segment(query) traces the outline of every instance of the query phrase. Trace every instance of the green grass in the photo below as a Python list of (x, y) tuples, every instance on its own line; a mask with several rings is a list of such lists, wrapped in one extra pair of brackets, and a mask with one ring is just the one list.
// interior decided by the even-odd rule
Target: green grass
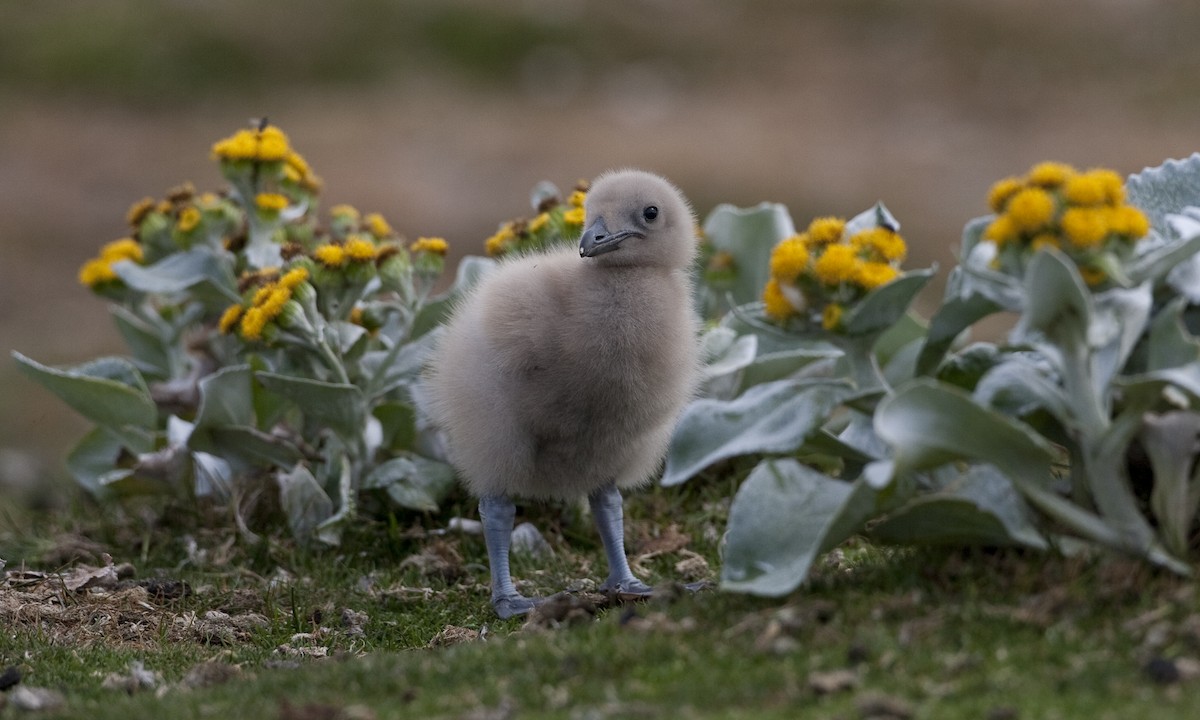
[[(10, 624), (0, 636), (0, 664), (20, 666), (28, 685), (57, 688), (68, 698), (64, 716), (93, 718), (170, 717), (276, 717), (282, 704), (370, 708), (377, 717), (483, 717), (486, 710), (526, 717), (858, 717), (868, 694), (898, 698), (919, 717), (1101, 717), (1133, 717), (1154, 706), (1158, 718), (1189, 717), (1200, 700), (1200, 681), (1159, 686), (1142, 669), (1151, 658), (1200, 657), (1200, 607), (1192, 584), (1125, 561), (1066, 559), (1009, 552), (882, 548), (854, 540), (820, 564), (807, 587), (785, 599), (767, 600), (708, 590), (668, 603), (651, 603), (601, 611), (595, 620), (550, 630), (523, 629), (521, 620), (498, 621), (489, 613), (484, 545), (478, 537), (429, 537), (434, 518), (362, 522), (339, 550), (302, 550), (277, 537), (251, 547), (238, 543), (223, 548), (225, 537), (178, 513), (170, 527), (147, 527), (129, 519), (93, 527), (59, 520), (53, 528), (88, 533), (119, 562), (133, 562), (140, 577), (159, 575), (186, 580), (195, 592), (180, 600), (156, 602), (141, 642), (120, 642), (116, 631), (103, 631), (86, 643), (50, 625)], [(723, 488), (714, 483), (705, 489), (653, 490), (629, 500), (631, 547), (675, 521), (692, 539), (688, 546), (718, 568), (717, 536), (724, 523)], [(587, 520), (566, 508), (541, 508), (528, 514), (550, 539), (557, 555), (543, 563), (519, 558), (513, 570), (539, 593), (551, 593), (582, 578), (602, 575), (603, 557)], [(210, 688), (129, 695), (101, 687), (104, 677), (137, 659), (175, 685), (199, 662), (214, 658), (240, 667), (239, 678)], [(170, 616), (211, 610), (262, 615), (264, 625), (221, 646), (172, 629)], [(65, 572), (64, 538), (41, 526), (43, 532), (0, 538), (0, 558), (50, 558)], [(810, 687), (810, 675), (843, 669), (853, 670), (855, 687), (823, 696)], [(429, 642), (448, 625), (486, 631), (486, 640), (429, 649)], [(276, 650), (285, 643), (328, 647), (330, 659), (292, 658)], [(438, 551), (451, 562), (424, 575), (409, 558), (422, 551)], [(678, 552), (646, 561), (655, 582), (670, 579)], [(205, 564), (186, 562), (182, 537), (190, 532), (209, 554)], [(369, 615), (360, 637), (346, 630), (340, 620), (343, 607)], [(292, 584), (271, 585), (280, 567), (293, 575)], [(294, 633), (321, 632), (314, 641), (293, 638)], [(105, 613), (96, 611), (89, 622), (103, 626)], [(60, 594), (66, 603), (84, 603), (78, 596)], [(428, 598), (401, 588), (428, 588)]]

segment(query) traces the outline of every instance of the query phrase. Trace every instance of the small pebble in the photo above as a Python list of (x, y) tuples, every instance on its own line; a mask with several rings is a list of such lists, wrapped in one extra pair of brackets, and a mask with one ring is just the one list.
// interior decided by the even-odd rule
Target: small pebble
[(1155, 657), (1150, 660), (1144, 665), (1143, 670), (1150, 680), (1156, 684), (1165, 685), (1177, 683), (1180, 679), (1180, 672), (1174, 661), (1161, 657)]

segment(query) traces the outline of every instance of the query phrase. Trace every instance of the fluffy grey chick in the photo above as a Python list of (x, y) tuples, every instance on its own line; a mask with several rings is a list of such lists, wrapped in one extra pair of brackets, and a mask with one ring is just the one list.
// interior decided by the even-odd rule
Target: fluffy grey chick
[(697, 315), (693, 307), (689, 271), (696, 249), (693, 214), (683, 194), (665, 179), (644, 171), (626, 170), (600, 175), (587, 195), (585, 227), (578, 250), (562, 248), (508, 260), (484, 278), (455, 310), (431, 362), (427, 382), (434, 421), (446, 432), (451, 459), (480, 504), (492, 578), (492, 604), (501, 618), (526, 613), (539, 601), (517, 593), (509, 572), (509, 545), (515, 510), (512, 498), (547, 499), (588, 498), (603, 542), (610, 570), (602, 589), (645, 594), (650, 589), (631, 574), (624, 551), (622, 501), (619, 489), (645, 484), (658, 469), (679, 413), (694, 391), (698, 375)]

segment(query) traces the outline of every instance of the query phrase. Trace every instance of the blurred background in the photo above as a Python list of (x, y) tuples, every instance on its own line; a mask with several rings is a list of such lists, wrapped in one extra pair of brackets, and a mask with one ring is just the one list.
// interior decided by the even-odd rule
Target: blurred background
[[(57, 399), (19, 374), (9, 355), (15, 349), (47, 364), (71, 364), (123, 350), (104, 303), (76, 283), (77, 268), (102, 244), (126, 234), (125, 211), (132, 202), (188, 180), (204, 191), (221, 185), (210, 144), (263, 114), (281, 126), (325, 181), (324, 208), (343, 201), (382, 214), (403, 234), (446, 236), (454, 254), (477, 253), (500, 220), (528, 212), (529, 189), (544, 178), (565, 187), (613, 166), (637, 166), (663, 173), (685, 189), (701, 219), (720, 201), (750, 206), (766, 199), (787, 204), (798, 225), (819, 214), (851, 215), (883, 199), (898, 218), (913, 250), (907, 266), (950, 265), (964, 221), (987, 212), (984, 199), (991, 182), (1048, 159), (1131, 172), (1200, 150), (1200, 4), (1192, 0), (991, 0), (410, 0), (105, 0), (0, 2), (0, 507), (33, 500), (57, 502), (71, 493), (62, 459), (86, 426)], [(927, 310), (940, 298), (940, 285), (924, 298)]]

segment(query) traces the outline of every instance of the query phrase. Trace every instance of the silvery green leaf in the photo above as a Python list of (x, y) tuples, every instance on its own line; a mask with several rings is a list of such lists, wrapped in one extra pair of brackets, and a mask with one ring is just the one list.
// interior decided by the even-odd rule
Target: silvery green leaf
[(973, 396), (980, 405), (994, 408), (1007, 415), (1018, 417), (1028, 415), (1040, 408), (1046, 410), (1065, 426), (1072, 425), (1071, 410), (1053, 367), (1037, 353), (1010, 353), (1005, 355), (982, 376), (974, 390)]
[(220, 457), (204, 452), (192, 452), (194, 485), (193, 491), (196, 497), (213, 497), (221, 501), (228, 500), (231, 496), (234, 483), (234, 475), (232, 467), (228, 461)]
[(1020, 487), (1027, 484), (1046, 486), (1051, 480), (1051, 461), (1056, 455), (1051, 445), (1024, 424), (980, 406), (963, 391), (930, 379), (919, 379), (901, 387), (878, 405), (874, 420), (876, 433), (891, 447), (893, 455), (892, 473), (899, 475), (920, 471), (958, 460), (985, 462), (995, 465)]
[(127, 261), (114, 264), (113, 270), (129, 287), (146, 293), (171, 294), (190, 291), (193, 296), (210, 306), (219, 306), (241, 301), (230, 261), (208, 247), (199, 247), (188, 251), (175, 253), (152, 265), (143, 266)]
[(1191, 532), (1200, 504), (1200, 469), (1193, 468), (1200, 449), (1200, 415), (1194, 412), (1170, 412), (1160, 415), (1147, 414), (1143, 419), (1140, 440), (1153, 468), (1154, 482), (1150, 502), (1164, 545), (1178, 557), (1187, 557)]
[[(381, 397), (401, 386), (413, 383), (417, 381), (431, 354), (442, 331), (439, 327), (401, 346), (394, 354), (389, 351), (371, 351), (364, 354), (360, 362), (363, 372), (372, 379), (368, 387), (368, 394), (373, 398)], [(391, 361), (387, 362), (390, 354)]]
[(436, 512), (441, 501), (447, 496), (454, 485), (455, 473), (451, 466), (411, 453), (406, 453), (376, 466), (367, 476), (363, 482), (364, 489), (382, 489), (386, 491), (390, 499), (401, 507), (424, 512)]
[(327, 521), (333, 514), (333, 502), (322, 488), (308, 468), (302, 464), (298, 464), (290, 471), (279, 471), (274, 474), (280, 491), (280, 502), (294, 537), (300, 540), (305, 540), (311, 537), (318, 526)]
[(889, 283), (870, 292), (861, 300), (848, 308), (842, 318), (842, 328), (847, 335), (871, 335), (884, 332), (902, 319), (906, 314), (910, 305), (917, 294), (926, 285), (936, 272), (936, 266), (928, 269), (909, 271)]
[(116, 358), (105, 358), (72, 368), (50, 368), (14, 351), (13, 356), (24, 373), (52, 392), (86, 418), (99, 425), (114, 428), (125, 426), (153, 428), (157, 420), (157, 408), (137, 370), (127, 361)]
[(832, 412), (852, 391), (850, 384), (783, 380), (753, 387), (732, 401), (698, 399), (686, 407), (675, 429), (668, 451), (662, 485), (667, 486), (680, 484), (715, 462), (737, 456), (758, 453), (789, 453), (799, 448), (808, 436), (817, 431)]
[(878, 202), (871, 208), (851, 218), (846, 224), (843, 234), (843, 238), (850, 238), (862, 231), (878, 227), (885, 228), (897, 233), (901, 227), (899, 223), (882, 202)]
[(201, 428), (207, 428), (227, 426), (254, 426), (256, 417), (252, 390), (252, 372), (249, 365), (235, 365), (225, 367), (199, 380), (200, 403), (194, 423)]
[(133, 355), (133, 361), (143, 373), (149, 373), (153, 376), (166, 377), (170, 375), (171, 367), (169, 352), (170, 337), (159, 328), (153, 326), (123, 306), (111, 305), (110, 309), (114, 322)]
[(916, 373), (922, 375), (930, 375), (937, 371), (946, 354), (964, 332), (976, 322), (1003, 309), (1001, 305), (994, 300), (982, 294), (973, 294), (965, 296), (947, 297), (930, 322), (928, 335), (916, 363)]
[(1166, 228), (1166, 215), (1177, 213), (1187, 206), (1200, 205), (1200, 152), (1181, 160), (1169, 160), (1156, 168), (1147, 168), (1127, 179), (1126, 186), (1128, 201), (1145, 212), (1154, 227), (1161, 229)]
[(1149, 330), (1146, 352), (1146, 367), (1150, 371), (1182, 366), (1200, 361), (1200, 341), (1185, 328), (1182, 315), (1187, 303), (1185, 298), (1176, 298), (1156, 314)]
[(326, 326), (334, 332), (334, 346), (343, 357), (351, 358), (358, 352), (362, 352), (365, 342), (369, 337), (369, 332), (363, 326), (348, 322), (340, 321), (335, 321)]
[(924, 344), (924, 338), (915, 338), (889, 355), (882, 367), (882, 374), (886, 383), (892, 388), (916, 376), (916, 363)]
[(319, 381), (297, 376), (260, 371), (255, 374), (256, 380), (268, 390), (293, 401), (306, 416), (327, 426), (343, 438), (353, 438), (363, 431), (366, 418), (366, 401), (360, 389), (355, 385)]
[(742, 371), (754, 362), (757, 350), (757, 335), (747, 335), (737, 336), (732, 330), (722, 327), (714, 327), (701, 338), (702, 347), (701, 352), (703, 365), (701, 370), (703, 380), (700, 396), (727, 399), (737, 394), (741, 385)]
[(773, 597), (783, 596), (804, 582), (814, 560), (819, 554), (832, 548), (858, 530), (875, 511), (875, 493), (860, 482), (850, 483), (828, 477), (791, 459), (761, 461), (740, 487), (731, 505), (721, 584), (723, 589)]
[[(1164, 236), (1153, 230), (1149, 235), (1135, 246), (1136, 253), (1124, 271), (1131, 285), (1149, 281), (1157, 282), (1166, 275), (1167, 283), (1189, 297), (1198, 296), (1195, 288), (1182, 286), (1195, 271), (1196, 255), (1200, 248), (1200, 228), (1187, 227), (1183, 233)], [(1192, 220), (1173, 214), (1172, 219), (1186, 220), (1189, 226), (1195, 224)]]
[(1089, 336), (1093, 313), (1092, 299), (1074, 263), (1057, 250), (1051, 249), (1035, 253), (1027, 269), (1025, 280), (1025, 296), (1037, 300), (1028, 304), (1012, 334), (1013, 344), (1035, 344), (1040, 334), (1060, 345), (1071, 339), (1083, 340)]
[(759, 300), (769, 276), (770, 253), (778, 242), (794, 234), (795, 228), (786, 207), (780, 204), (764, 202), (752, 208), (740, 208), (727, 204), (718, 205), (703, 222), (703, 234), (714, 250), (729, 253), (734, 259), (736, 274), (730, 293), (734, 306)]
[(702, 373), (705, 378), (709, 379), (733, 373), (744, 368), (754, 361), (757, 352), (758, 340), (756, 335), (739, 335), (729, 328), (717, 326), (705, 333), (701, 338), (701, 355), (703, 364)]
[(284, 438), (247, 426), (222, 426), (208, 428), (203, 432), (193, 433), (188, 444), (194, 450), (204, 449), (219, 452), (221, 456), (231, 460), (239, 459), (250, 465), (261, 465), (265, 463), (281, 468), (290, 468), (303, 459), (303, 453), (294, 443)]
[(1153, 299), (1150, 283), (1133, 288), (1113, 288), (1093, 296), (1093, 313), (1087, 336), (1089, 345), (1094, 349), (1093, 370), (1097, 392), (1107, 392), (1108, 385), (1114, 376), (1126, 363), (1146, 328), (1149, 318)]
[(972, 465), (965, 474), (936, 491), (919, 495), (891, 512), (870, 530), (871, 537), (885, 542), (920, 544), (980, 544), (988, 546), (1018, 545), (1040, 549), (1048, 548), (1046, 541), (1033, 525), (1028, 508), (1009, 480), (991, 465)]
[(94, 496), (104, 497), (110, 484), (109, 478), (116, 472), (123, 477), (133, 474), (131, 470), (117, 469), (117, 463), (123, 449), (121, 441), (102, 427), (96, 427), (86, 434), (69, 453), (66, 459), (66, 465), (71, 474), (82, 487)]
[(459, 297), (470, 290), (485, 274), (497, 266), (497, 261), (490, 258), (475, 256), (465, 256), (459, 262), (454, 283), (447, 291), (433, 298), (420, 309), (413, 321), (410, 336), (415, 339), (440, 326), (449, 316)]

